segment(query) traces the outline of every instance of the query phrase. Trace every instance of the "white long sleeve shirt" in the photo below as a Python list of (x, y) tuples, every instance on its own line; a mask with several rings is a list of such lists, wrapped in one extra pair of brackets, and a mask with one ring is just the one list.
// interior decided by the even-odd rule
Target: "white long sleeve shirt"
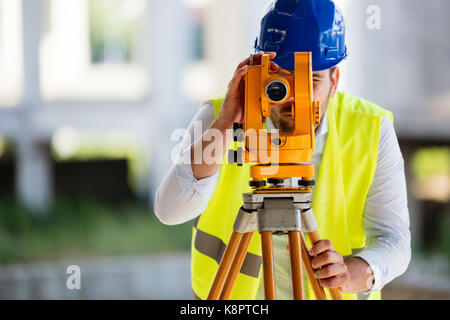
[[(381, 122), (379, 140), (378, 159), (374, 178), (366, 200), (363, 219), (366, 236), (366, 247), (360, 252), (352, 255), (362, 258), (369, 264), (374, 276), (374, 283), (370, 291), (363, 294), (369, 294), (384, 287), (388, 283), (405, 272), (411, 259), (409, 220), (403, 159), (392, 122), (386, 115)], [(173, 164), (157, 191), (154, 204), (155, 213), (162, 222), (169, 225), (180, 224), (195, 218), (205, 210), (216, 187), (220, 170), (210, 177), (198, 180), (193, 175), (191, 163), (182, 159), (190, 159), (191, 138), (194, 134), (194, 126), (198, 132), (198, 123), (202, 125), (201, 132), (206, 131), (215, 119), (212, 103), (205, 103), (191, 122), (182, 140), (179, 144)], [(290, 273), (289, 254), (286, 249), (287, 236), (274, 237), (274, 246), (276, 266), (275, 270), (277, 289), (277, 299), (292, 299), (292, 293)], [(328, 123), (326, 113), (315, 134), (315, 147), (313, 151), (313, 162), (317, 177), (319, 171), (328, 131)], [(262, 288), (260, 288), (257, 298), (262, 298)], [(292, 184), (296, 186), (296, 178), (292, 178)], [(268, 121), (268, 129), (273, 125)], [(314, 189), (311, 197), (314, 198)]]

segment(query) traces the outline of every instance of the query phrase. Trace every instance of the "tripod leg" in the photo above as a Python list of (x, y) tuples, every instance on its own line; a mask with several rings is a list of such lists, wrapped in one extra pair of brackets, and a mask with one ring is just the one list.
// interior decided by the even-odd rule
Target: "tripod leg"
[(262, 248), (263, 272), (264, 286), (265, 300), (276, 300), (275, 291), (276, 293), (275, 286), (274, 259), (272, 236), (272, 231), (261, 231)]
[[(339, 289), (337, 288), (330, 288), (329, 291), (333, 300), (343, 300), (342, 295)], [(318, 231), (315, 231), (308, 233), (308, 235), (310, 239), (312, 244), (313, 244), (317, 243), (320, 239), (320, 237)]]
[(302, 252), (300, 241), (300, 231), (290, 231), (288, 232), (290, 251), (291, 271), (292, 275), (293, 295), (294, 300), (304, 300), (303, 283), (302, 267), (301, 258), (301, 250)]
[(219, 300), (228, 300), (235, 283), (238, 275), (243, 263), (246, 256), (247, 251), (253, 236), (254, 232), (249, 232), (244, 234), (240, 242), (229, 272), (227, 277), (221, 294)]
[(233, 258), (234, 258), (240, 242), (243, 235), (242, 233), (233, 232), (231, 236), (222, 258), (220, 264), (209, 293), (207, 299), (210, 300), (217, 300), (223, 287), (226, 278), (229, 272)]
[(300, 234), (301, 238), (301, 249), (303, 264), (304, 265), (313, 290), (316, 298), (318, 300), (327, 300), (327, 298), (325, 292), (323, 288), (319, 283), (317, 278), (314, 277), (314, 272), (312, 267), (311, 264), (312, 257), (308, 254), (308, 249), (305, 238), (304, 238), (303, 234)]

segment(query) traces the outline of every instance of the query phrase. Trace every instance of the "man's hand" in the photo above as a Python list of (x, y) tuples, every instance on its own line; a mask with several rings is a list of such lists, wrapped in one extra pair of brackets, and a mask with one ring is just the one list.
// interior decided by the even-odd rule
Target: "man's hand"
[(339, 288), (343, 289), (350, 283), (350, 276), (342, 255), (335, 251), (330, 240), (320, 240), (309, 249), (309, 254), (313, 257), (311, 264), (314, 270), (314, 276), (318, 279), (321, 286), (327, 288)]
[[(231, 128), (234, 122), (243, 122), (244, 110), (244, 101), (245, 95), (243, 78), (246, 74), (248, 70), (248, 66), (250, 63), (250, 58), (247, 58), (238, 65), (232, 78), (229, 84), (227, 93), (217, 119), (219, 121), (226, 127)], [(253, 56), (253, 65), (260, 65), (263, 52), (259, 52)], [(279, 71), (280, 67), (271, 61), (270, 66), (272, 70)], [(270, 53), (270, 60), (276, 57), (276, 52)]]
[[(214, 150), (214, 155), (216, 159), (222, 159), (227, 149), (228, 144), (232, 141), (226, 131), (232, 128), (234, 122), (242, 122), (244, 114), (244, 106), (245, 90), (243, 78), (247, 72), (250, 61), (249, 57), (239, 64), (229, 84), (228, 90), (218, 116), (212, 123), (210, 127), (204, 133), (201, 138), (194, 142), (191, 148), (191, 165), (194, 177), (199, 180), (214, 175), (218, 170), (221, 164), (216, 162), (210, 163), (204, 159), (204, 150)], [(260, 65), (261, 61), (262, 53), (259, 53), (253, 56), (253, 65)], [(281, 68), (272, 61), (270, 61), (270, 69), (278, 72)], [(215, 139), (217, 135), (213, 134), (213, 130), (215, 132), (219, 131), (223, 139)], [(274, 59), (277, 53), (270, 53), (270, 59)], [(196, 163), (195, 159), (202, 159)], [(210, 138), (214, 135), (214, 139)]]

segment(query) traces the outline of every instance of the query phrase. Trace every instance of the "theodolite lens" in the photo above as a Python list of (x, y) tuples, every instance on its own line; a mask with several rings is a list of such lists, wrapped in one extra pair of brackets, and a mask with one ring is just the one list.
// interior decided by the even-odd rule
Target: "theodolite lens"
[(275, 102), (279, 102), (285, 99), (288, 93), (288, 88), (286, 84), (282, 81), (278, 80), (273, 80), (267, 85), (266, 90), (266, 95), (270, 101)]

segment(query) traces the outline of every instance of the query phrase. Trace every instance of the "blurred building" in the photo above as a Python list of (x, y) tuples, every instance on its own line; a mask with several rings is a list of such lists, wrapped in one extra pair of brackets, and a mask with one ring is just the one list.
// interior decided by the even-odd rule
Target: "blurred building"
[(86, 158), (104, 155), (138, 153), (132, 179), (137, 193), (143, 198), (150, 199), (171, 164), (171, 152), (177, 141), (171, 141), (171, 133), (178, 128), (185, 128), (198, 108), (202, 99), (223, 92), (237, 62), (249, 54), (252, 40), (257, 30), (258, 14), (264, 4), (259, 1), (188, 1), (138, 0), (134, 1), (114, 0), (42, 0), (36, 1), (0, 0), (0, 139), (3, 152), (11, 148), (13, 162), (5, 166), (2, 174), (9, 183), (12, 171), (15, 194), (26, 204), (37, 211), (48, 206), (57, 192), (55, 183), (57, 171), (52, 164), (55, 159)]
[[(153, 0), (42, 0), (38, 1), (0, 0), (0, 156), (10, 146), (13, 151), (13, 163), (2, 173), (6, 181), (13, 179), (15, 194), (31, 208), (46, 208), (52, 201), (59, 181), (52, 162), (84, 155), (87, 160), (99, 155), (120, 157), (133, 156), (131, 180), (139, 197), (150, 200), (171, 163), (171, 152), (177, 141), (172, 135), (175, 129), (186, 127), (203, 99), (224, 92), (237, 64), (249, 54), (259, 27), (260, 14), (266, 4), (266, 0), (193, 0), (175, 1)], [(446, 16), (450, 6), (447, 0), (436, 0), (425, 3), (418, 0), (363, 0), (357, 1), (337, 0), (347, 20), (349, 57), (342, 65), (342, 89), (365, 98), (393, 111), (396, 129), (405, 158), (408, 180), (412, 184), (410, 165), (417, 149), (424, 146), (448, 146), (450, 137), (450, 65), (447, 60), (450, 55), (450, 43), (446, 34), (450, 24)], [(421, 206), (415, 194), (411, 193), (410, 204), (412, 223), (418, 234), (423, 220)], [(448, 188), (448, 180), (444, 179), (444, 188)]]
[(186, 5), (179, 2), (152, 1), (54, 0), (36, 1), (0, 0), (0, 36), (0, 131), (4, 145), (8, 142), (14, 151), (15, 190), (18, 197), (31, 208), (40, 209), (47, 207), (52, 201), (55, 191), (55, 171), (52, 166), (53, 156), (68, 158), (78, 153), (80, 147), (90, 143), (88, 154), (110, 154), (118, 151), (124, 154), (137, 153), (139, 158), (135, 162), (143, 169), (150, 168), (149, 163), (151, 156), (153, 173), (141, 169), (135, 177), (138, 192), (142, 194), (154, 189), (167, 165), (157, 169), (159, 165), (167, 163), (170, 145), (164, 145), (172, 130), (180, 126), (186, 116), (186, 98), (181, 95), (179, 80), (190, 57), (190, 28), (178, 28), (189, 24)]

